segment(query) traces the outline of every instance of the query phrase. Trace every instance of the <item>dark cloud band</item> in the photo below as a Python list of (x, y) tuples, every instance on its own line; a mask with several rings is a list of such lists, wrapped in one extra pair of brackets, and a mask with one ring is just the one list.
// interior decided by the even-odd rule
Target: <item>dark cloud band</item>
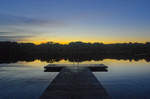
[(2, 35), (4, 36), (0, 36), (0, 41), (19, 41), (26, 38), (30, 38), (34, 36), (10, 36)]

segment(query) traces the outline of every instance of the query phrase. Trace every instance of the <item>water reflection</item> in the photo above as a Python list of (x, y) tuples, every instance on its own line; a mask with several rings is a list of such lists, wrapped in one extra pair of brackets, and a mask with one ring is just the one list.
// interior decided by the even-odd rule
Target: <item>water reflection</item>
[[(80, 62), (78, 63), (81, 64), (104, 64), (108, 66), (109, 66), (108, 71), (109, 72), (98, 72), (94, 73), (97, 78), (101, 83), (113, 99), (150, 99), (150, 95), (149, 94), (150, 90), (149, 86), (150, 80), (149, 74), (150, 76), (150, 62), (147, 62), (145, 59), (135, 60), (130, 61), (128, 58), (127, 60), (121, 59), (122, 60), (116, 59), (105, 59), (94, 61), (94, 59), (93, 59), (89, 61), (88, 60)], [(23, 60), (16, 60), (19, 62), (15, 63), (11, 63), (12, 61), (8, 63), (6, 61), (4, 62), (0, 61), (4, 64), (0, 64), (0, 90), (0, 99), (11, 99), (9, 98), (18, 99), (38, 99), (41, 94), (57, 74), (56, 72), (50, 73), (52, 72), (44, 72), (44, 68), (43, 67), (49, 64), (49, 61), (45, 60), (41, 60), (37, 59), (28, 61), (21, 59)], [(52, 64), (71, 64), (78, 65), (74, 62), (72, 62), (67, 59), (60, 59), (59, 62), (54, 60), (53, 58)]]
[(150, 99), (150, 94), (149, 96), (150, 89), (149, 85), (150, 81), (150, 76), (149, 78), (150, 72), (150, 63), (148, 63), (144, 61), (133, 62), (123, 61), (117, 61), (115, 60), (110, 63), (109, 64), (108, 72), (106, 73), (96, 72), (95, 75), (102, 84), (103, 84), (107, 91), (112, 97), (112, 99)]
[(94, 57), (60, 57), (62, 58), (58, 57), (24, 57), (16, 58), (18, 57), (14, 58), (0, 58), (0, 63), (14, 63), (22, 61), (28, 62), (32, 62), (38, 60), (40, 60), (42, 62), (53, 63), (57, 63), (55, 62), (60, 63), (63, 61), (67, 62), (68, 63), (78, 62), (82, 63), (82, 62), (86, 63), (84, 62), (98, 61), (102, 61), (106, 59), (121, 60), (133, 62), (131, 61), (138, 61), (145, 60), (146, 62), (150, 62), (150, 57), (126, 57), (122, 56), (118, 57), (119, 56), (115, 57), (107, 57), (98, 56)]

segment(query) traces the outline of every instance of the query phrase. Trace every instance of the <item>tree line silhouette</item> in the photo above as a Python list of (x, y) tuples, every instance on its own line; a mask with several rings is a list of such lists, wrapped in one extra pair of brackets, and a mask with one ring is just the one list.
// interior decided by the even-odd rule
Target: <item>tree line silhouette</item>
[(150, 61), (149, 56), (150, 58), (150, 42), (144, 43), (119, 43), (113, 44), (93, 43), (86, 43), (78, 41), (79, 42), (71, 42), (68, 44), (62, 44), (51, 42), (44, 43), (37, 45), (36, 45), (32, 43), (27, 43), (7, 42), (0, 42), (0, 62), (5, 61), (11, 60), (12, 62), (14, 61), (21, 60), (32, 61), (36, 59), (45, 60), (49, 62), (56, 61), (63, 59), (71, 61), (76, 61), (95, 60), (100, 60), (108, 58), (111, 59), (126, 59), (130, 60), (135, 59), (133, 60), (145, 59), (146, 61)]

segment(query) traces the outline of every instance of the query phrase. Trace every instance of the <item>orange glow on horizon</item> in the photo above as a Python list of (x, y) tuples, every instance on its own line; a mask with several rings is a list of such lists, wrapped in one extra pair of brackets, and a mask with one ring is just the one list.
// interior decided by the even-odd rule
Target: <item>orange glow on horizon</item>
[[(44, 43), (52, 42), (62, 44), (69, 44), (71, 42), (77, 42), (81, 40), (75, 41), (76, 40), (72, 41), (50, 41), (44, 40), (46, 41), (17, 41), (20, 43), (33, 43), (37, 45)], [(99, 41), (82, 41), (80, 42), (89, 43), (98, 43), (109, 44), (122, 43), (130, 43), (130, 41), (126, 42), (122, 42), (118, 41), (119, 42), (115, 41), (104, 42), (103, 40), (103, 42)], [(139, 42), (133, 41), (135, 42), (131, 41), (133, 43), (146, 43), (146, 41)]]
[(137, 38), (127, 37), (124, 38), (120, 37), (102, 37), (96, 36), (98, 37), (92, 36), (94, 37), (84, 36), (86, 37), (82, 36), (73, 36), (75, 37), (71, 36), (59, 37), (40, 36), (36, 36), (34, 37), (21, 39), (21, 40), (17, 42), (28, 43), (33, 43), (37, 45), (43, 43), (52, 42), (62, 44), (67, 44), (71, 42), (75, 42), (79, 41), (83, 42), (88, 43), (88, 42), (93, 43), (97, 42), (98, 43), (110, 44), (119, 43), (130, 43), (128, 42), (136, 43), (134, 42), (140, 43), (144, 43), (149, 41), (149, 38), (139, 38), (135, 37)]

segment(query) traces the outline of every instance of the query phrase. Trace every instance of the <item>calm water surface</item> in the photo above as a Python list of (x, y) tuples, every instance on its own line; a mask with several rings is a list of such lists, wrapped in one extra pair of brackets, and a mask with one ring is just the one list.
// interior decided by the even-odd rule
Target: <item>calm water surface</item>
[[(105, 88), (109, 94), (113, 99), (150, 99), (150, 93), (149, 95), (150, 89), (150, 85), (149, 87), (150, 81), (150, 63), (143, 60), (139, 61), (133, 61), (131, 62), (127, 60), (118, 60), (106, 59), (102, 61), (86, 61), (79, 64), (100, 64), (102, 63), (108, 66), (109, 66), (108, 71), (109, 72), (96, 72), (94, 73), (97, 78)], [(36, 61), (30, 62), (21, 62), (6, 64), (0, 64), (0, 99), (38, 99), (39, 97), (45, 89), (55, 77), (58, 73), (56, 72), (51, 73), (49, 72), (44, 72), (43, 66), (45, 66), (50, 63), (48, 63), (37, 60)], [(73, 64), (73, 63), (66, 61), (63, 60), (58, 62), (53, 62), (56, 64)]]

